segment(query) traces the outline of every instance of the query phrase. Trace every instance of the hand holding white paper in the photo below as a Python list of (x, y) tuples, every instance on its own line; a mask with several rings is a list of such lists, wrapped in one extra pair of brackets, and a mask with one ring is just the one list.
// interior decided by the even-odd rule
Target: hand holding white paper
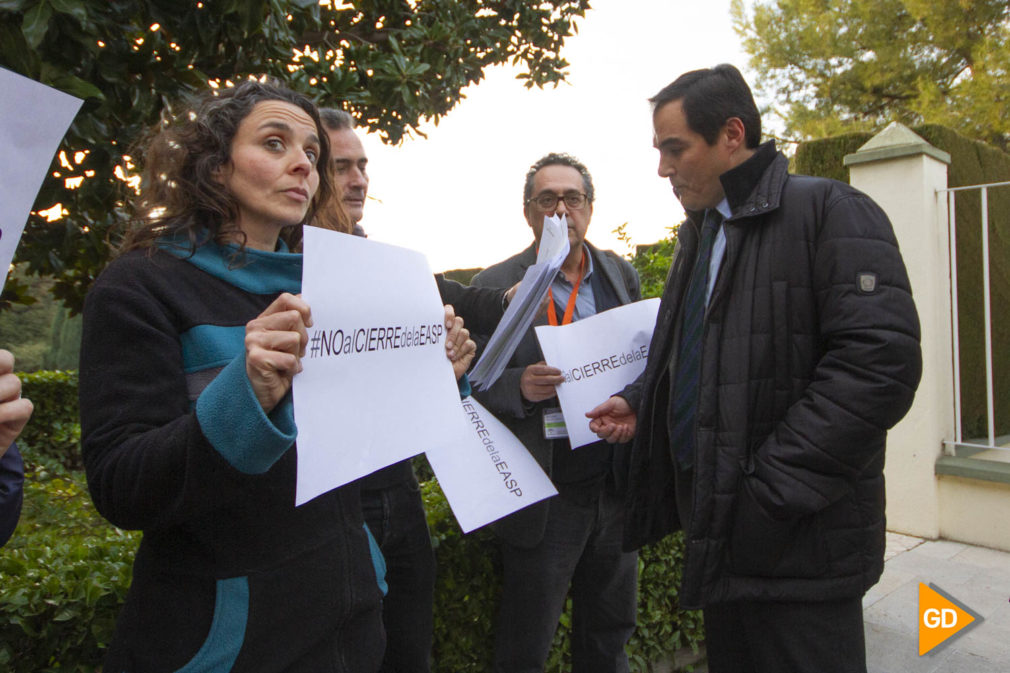
[(527, 269), (516, 293), (485, 348), (482, 355), (469, 374), (471, 384), (478, 390), (485, 390), (498, 379), (524, 335), (536, 317), (540, 306), (570, 249), (570, 243), (568, 239), (566, 218), (563, 214), (559, 217), (555, 216), (545, 217), (536, 263)]
[(522, 443), (495, 417), (474, 399), (469, 397), (462, 399), (462, 413), (470, 428), (466, 440), (459, 446), (427, 451), (427, 458), (462, 530), (466, 533), (558, 493), (551, 481)]
[(312, 309), (313, 326), (308, 330), (309, 344), (293, 386), (298, 455), (296, 501), (299, 505), (327, 491), (433, 447), (459, 445), (467, 428), (460, 414), (458, 387), (445, 351), (444, 309), (428, 262), (420, 252), (309, 226), (304, 228), (304, 246), (302, 296)]
[(570, 242), (568, 238), (568, 231), (567, 218), (565, 214), (545, 216), (537, 253), (537, 264), (543, 263), (556, 264), (559, 269), (570, 250)]
[(83, 101), (0, 67), (0, 88), (5, 93), (0, 98), (0, 268), (6, 276), (36, 196), (42, 184), (57, 148)]
[(598, 437), (590, 429), (586, 413), (633, 381), (644, 370), (660, 302), (657, 297), (614, 308), (563, 326), (536, 326), (535, 331), (546, 363), (561, 370), (566, 380), (556, 388), (572, 449), (598, 441)]

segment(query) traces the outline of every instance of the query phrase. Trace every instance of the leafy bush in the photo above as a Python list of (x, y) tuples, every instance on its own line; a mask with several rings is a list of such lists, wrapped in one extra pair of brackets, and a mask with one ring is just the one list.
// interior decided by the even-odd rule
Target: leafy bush
[(466, 536), (462, 534), (436, 481), (422, 483), (422, 493), (438, 565), (435, 593), (433, 661), (436, 673), (459, 673), (482, 672), (491, 670), (494, 620), (497, 613), (501, 573), (501, 554), (492, 534), (487, 529), (481, 529)]
[[(116, 618), (130, 582), (133, 556), (141, 533), (116, 530), (93, 509), (82, 472), (68, 469), (78, 455), (79, 427), (76, 423), (76, 375), (69, 372), (41, 372), (25, 377), (26, 394), (37, 403), (37, 415), (29, 426), (34, 429), (22, 446), (27, 468), (24, 511), (17, 531), (0, 556), (0, 669), (18, 673), (60, 671), (87, 672), (99, 670), (104, 650), (112, 636)], [(473, 673), (490, 670), (501, 573), (501, 557), (498, 543), (487, 529), (463, 536), (435, 479), (422, 483), (422, 492), (438, 561), (433, 658), (436, 672)], [(638, 627), (629, 645), (632, 671), (647, 672), (652, 664), (685, 647), (696, 649), (703, 635), (699, 615), (676, 610), (683, 546), (677, 535), (640, 553)], [(546, 670), (552, 672), (569, 671), (570, 605), (569, 601), (557, 632)]]
[[(436, 481), (422, 483), (422, 492), (438, 561), (438, 571), (435, 595), (435, 620), (433, 658), (435, 673), (480, 673), (490, 670), (494, 639), (494, 625), (500, 591), (501, 553), (492, 534), (483, 528), (464, 537)], [(655, 662), (667, 659), (676, 651), (687, 647), (696, 652), (704, 636), (700, 611), (682, 612), (676, 607), (684, 548), (680, 533), (641, 551), (639, 559), (638, 625), (627, 647), (632, 672), (646, 673)], [(571, 604), (568, 600), (545, 669), (549, 673), (571, 671), (570, 648)]]
[(71, 471), (83, 469), (80, 451), (80, 426), (78, 420), (78, 380), (76, 371), (40, 371), (21, 375), (23, 396), (32, 400), (35, 410), (19, 441), (33, 448), (32, 454), (41, 458), (54, 459)]
[(133, 555), (141, 535), (114, 529), (94, 510), (81, 474), (67, 471), (58, 461), (26, 454), (26, 464), (35, 466), (26, 476), (23, 516), (14, 536), (0, 555), (0, 666), (12, 673), (84, 672), (97, 670), (103, 650), (112, 637), (115, 620), (130, 582)]
[(676, 236), (679, 224), (668, 228), (669, 234), (668, 238), (649, 245), (634, 245), (626, 229), (626, 224), (622, 224), (614, 230), (619, 240), (635, 251), (629, 260), (639, 274), (642, 298), (661, 297), (676, 244)]

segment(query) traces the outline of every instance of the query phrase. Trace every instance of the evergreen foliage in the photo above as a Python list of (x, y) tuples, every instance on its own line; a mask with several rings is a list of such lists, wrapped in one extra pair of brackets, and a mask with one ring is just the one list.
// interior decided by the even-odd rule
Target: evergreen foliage
[[(37, 414), (21, 442), (28, 472), (22, 520), (0, 559), (0, 666), (12, 673), (98, 672), (132, 575), (132, 559), (142, 534), (113, 528), (94, 510), (80, 466), (76, 373), (40, 372), (26, 377), (25, 390), (36, 402)], [(491, 532), (483, 529), (463, 536), (436, 481), (430, 477), (421, 487), (438, 562), (435, 608), (434, 670), (438, 673), (475, 673), (489, 670), (501, 571), (500, 553)], [(676, 607), (683, 550), (682, 536), (676, 535), (642, 551), (639, 563), (638, 628), (629, 645), (632, 672), (646, 673), (654, 662), (669, 658), (673, 652), (688, 647), (696, 652), (703, 637), (700, 612), (680, 613)], [(571, 623), (569, 602), (554, 642), (546, 670), (554, 673), (572, 670), (567, 654)], [(73, 442), (52, 432), (55, 427), (77, 428)]]
[(963, 0), (944, 2), (926, 0), (760, 0), (750, 3), (732, 0), (733, 23), (756, 73), (757, 90), (776, 100), (772, 111), (783, 118), (787, 134), (802, 139), (822, 138), (846, 132), (879, 130), (892, 120), (911, 126), (924, 123), (943, 124), (965, 135), (1006, 149), (1010, 143), (1010, 117), (1005, 112), (1010, 99), (1010, 4), (1003, 0)]
[[(110, 236), (129, 215), (123, 203), (130, 192), (122, 182), (143, 159), (130, 151), (159, 120), (196, 91), (264, 75), (276, 76), (325, 105), (348, 108), (363, 127), (380, 132), (384, 139), (395, 144), (429, 120), (436, 123), (462, 99), (465, 86), (481, 81), (487, 67), (507, 63), (521, 66), (526, 87), (554, 85), (563, 80), (568, 65), (559, 51), (589, 6), (588, 0), (554, 0), (532, 3), (521, 0), (372, 0), (350, 3), (329, 0), (150, 0), (141, 3), (128, 0), (0, 0), (0, 65), (85, 100), (65, 139), (37, 198), (16, 258), (33, 274), (54, 277), (53, 293), (74, 312), (80, 311), (85, 292), (110, 257)], [(18, 303), (24, 301), (23, 285), (8, 283), (1, 300)], [(51, 221), (38, 212), (60, 203), (67, 216)]]

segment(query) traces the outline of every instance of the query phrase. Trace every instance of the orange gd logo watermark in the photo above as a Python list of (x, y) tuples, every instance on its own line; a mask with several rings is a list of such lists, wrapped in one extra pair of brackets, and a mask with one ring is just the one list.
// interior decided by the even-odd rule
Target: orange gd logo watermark
[(927, 585), (919, 583), (919, 656), (937, 651), (941, 646), (949, 643), (954, 637), (962, 634), (984, 620), (980, 615), (933, 584)]

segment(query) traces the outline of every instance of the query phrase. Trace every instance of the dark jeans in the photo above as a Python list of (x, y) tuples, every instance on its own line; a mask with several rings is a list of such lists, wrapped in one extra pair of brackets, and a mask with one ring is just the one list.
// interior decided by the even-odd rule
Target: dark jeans
[(637, 553), (626, 553), (621, 550), (624, 508), (620, 497), (604, 495), (589, 505), (580, 505), (557, 495), (551, 502), (543, 542), (530, 550), (503, 543), (504, 583), (496, 634), (494, 670), (498, 673), (538, 673), (542, 671), (571, 585), (572, 603), (572, 671), (576, 673), (625, 673), (630, 669), (624, 647), (634, 630), (636, 617)]
[(386, 633), (386, 649), (381, 669), (383, 673), (429, 672), (433, 633), (433, 599), (435, 575), (435, 561), (418, 484), (414, 479), (379, 490), (361, 490), (363, 515), (386, 560), (388, 592), (383, 601), (383, 621)]
[(866, 673), (864, 633), (861, 598), (855, 597), (836, 601), (800, 602), (761, 602), (747, 601), (711, 606), (703, 610), (706, 632), (706, 644), (709, 672), (716, 673)]

